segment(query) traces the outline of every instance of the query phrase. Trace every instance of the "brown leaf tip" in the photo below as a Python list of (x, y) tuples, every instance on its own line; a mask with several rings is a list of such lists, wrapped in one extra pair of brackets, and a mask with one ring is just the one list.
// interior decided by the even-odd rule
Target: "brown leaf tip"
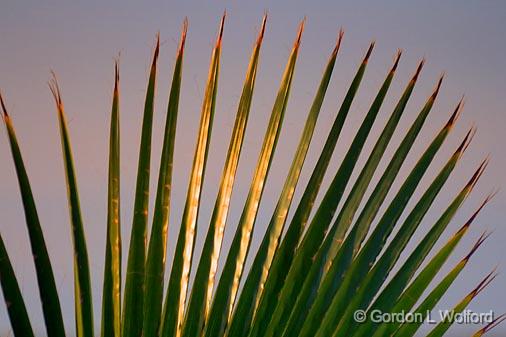
[(375, 40), (373, 40), (370, 44), (367, 51), (365, 56), (363, 60), (363, 64), (369, 63), (368, 62), (368, 61), (371, 55), (375, 45)]
[(219, 27), (217, 39), (216, 44), (219, 45), (221, 44), (222, 39), (223, 35), (224, 27), (226, 16), (227, 14), (225, 9), (224, 12), (220, 21), (220, 25)]
[(154, 67), (157, 61), (159, 55), (160, 43), (160, 32), (157, 32), (156, 37), (156, 43), (153, 57), (153, 61), (152, 66)]
[(50, 70), (51, 76), (52, 78), (49, 80), (48, 85), (54, 98), (57, 105), (58, 110), (62, 111), (63, 109), (63, 104), (62, 102), (60, 89), (55, 72), (52, 70)]
[(492, 320), (493, 321), (489, 323), (481, 329), (474, 335), (476, 336), (481, 336), (486, 333), (488, 333), (488, 332), (496, 327), (506, 320), (506, 313), (505, 313), (501, 315)]
[(260, 30), (258, 34), (257, 42), (255, 43), (259, 44), (262, 42), (265, 32), (266, 25), (268, 14), (266, 11), (263, 17), (261, 26)]
[(440, 90), (444, 77), (445, 79), (445, 74), (446, 73), (442, 72), (431, 95), (430, 100), (434, 101), (436, 98)]
[(188, 19), (186, 16), (185, 19), (184, 19), (181, 33), (180, 44), (178, 49), (178, 53), (183, 53), (186, 40), (187, 33), (188, 29)]
[(391, 75), (392, 74), (397, 70), (399, 62), (403, 52), (402, 49), (398, 49), (394, 58), (394, 63), (390, 71)]
[(304, 17), (300, 23), (299, 26), (296, 39), (295, 38), (294, 47), (295, 49), (299, 48), (302, 36), (302, 34), (304, 30), (306, 19), (306, 17)]
[(459, 229), (458, 233), (459, 233), (468, 229), (475, 219), (480, 212), (484, 207), (486, 205), (491, 201), (495, 194), (493, 193), (491, 194), (489, 194), (478, 208), (472, 215), (466, 223)]
[(333, 51), (333, 55), (337, 55), (338, 52), (340, 48), (344, 34), (344, 31), (342, 27), (339, 30), (338, 36), (337, 38), (335, 47)]
[(472, 248), (470, 252), (466, 255), (464, 259), (464, 260), (466, 264), (469, 260), (483, 243), (490, 235), (492, 233), (488, 232), (484, 232), (478, 239), (477, 241)]
[(462, 155), (466, 150), (470, 144), (476, 133), (476, 127), (473, 125), (469, 130), (461, 143), (455, 152), (455, 155), (462, 156)]
[(413, 76), (411, 80), (412, 83), (416, 82), (426, 61), (425, 58), (422, 58), (418, 65), (414, 75)]
[(118, 54), (118, 58), (115, 59), (114, 63), (115, 77), (114, 88), (114, 92), (116, 95), (119, 91), (119, 58), (120, 56)]
[(473, 299), (475, 297), (487, 287), (497, 276), (496, 268), (494, 268), (490, 273), (486, 275), (484, 279), (477, 285), (475, 289), (474, 288), (470, 294), (470, 295)]
[(465, 187), (471, 190), (472, 190), (477, 183), (480, 178), (488, 165), (489, 161), (489, 157), (486, 157), (481, 163), (478, 168), (473, 175)]
[(1, 91), (0, 92), (0, 104), (3, 112), (4, 118), (8, 118), (9, 117), (5, 104)]
[(462, 112), (464, 105), (464, 97), (462, 97), (451, 116), (447, 123), (445, 127), (448, 128), (452, 128), (455, 124)]

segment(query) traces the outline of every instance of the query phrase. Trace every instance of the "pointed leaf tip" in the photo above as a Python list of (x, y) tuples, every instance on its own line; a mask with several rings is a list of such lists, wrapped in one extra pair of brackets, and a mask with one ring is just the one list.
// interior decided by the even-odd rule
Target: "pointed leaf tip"
[(51, 75), (51, 79), (49, 80), (48, 85), (55, 100), (58, 109), (61, 110), (63, 109), (62, 99), (61, 98), (61, 94), (56, 74), (53, 70), (50, 70)]
[(370, 44), (365, 56), (363, 60), (364, 65), (366, 63), (367, 63), (374, 48), (375, 44), (375, 40), (373, 40)]
[(463, 96), (457, 105), (453, 113), (445, 126), (447, 128), (452, 128), (455, 124), (462, 112), (464, 104), (464, 99)]
[(118, 93), (119, 89), (119, 59), (116, 59), (115, 62), (115, 78), (114, 89), (114, 93)]
[(457, 234), (468, 229), (475, 219), (480, 212), (484, 207), (486, 205), (490, 202), (493, 197), (493, 195), (489, 194), (478, 208), (472, 215), (468, 220), (461, 228), (457, 233)]
[(159, 55), (160, 41), (160, 32), (158, 32), (156, 36), (156, 44), (154, 52), (153, 59), (152, 67), (155, 67), (155, 65), (157, 61)]
[(472, 190), (477, 183), (480, 178), (488, 165), (489, 161), (489, 159), (487, 156), (481, 163), (478, 168), (473, 175), (469, 181), (466, 187), (470, 188)]
[(300, 45), (302, 34), (305, 26), (306, 18), (307, 17), (304, 17), (301, 22), (300, 22), (296, 39), (294, 43), (294, 48), (298, 48)]
[(506, 313), (505, 313), (501, 315), (492, 320), (492, 322), (491, 322), (478, 331), (473, 337), (476, 336), (481, 336), (484, 334), (489, 332), (496, 327), (506, 320)]
[(455, 154), (459, 156), (460, 157), (466, 150), (472, 141), (476, 133), (476, 127), (474, 126), (472, 126), (469, 130), (461, 143), (455, 152)]
[(402, 50), (400, 49), (398, 49), (394, 58), (394, 63), (390, 71), (390, 73), (394, 73), (396, 70), (400, 61), (400, 59), (402, 55)]
[(338, 36), (336, 42), (335, 49), (334, 47), (333, 55), (336, 55), (338, 52), (340, 48), (344, 34), (344, 32), (343, 28), (340, 28), (339, 31)]
[(474, 245), (469, 253), (465, 256), (464, 261), (467, 263), (469, 260), (483, 243), (486, 239), (487, 240), (491, 233), (489, 232), (483, 232), (481, 236), (479, 237), (477, 241)]
[(414, 75), (413, 76), (411, 80), (411, 82), (416, 82), (426, 61), (425, 58), (422, 58), (418, 65)]
[(179, 48), (178, 49), (178, 53), (183, 53), (186, 40), (186, 39), (188, 27), (188, 19), (186, 16), (183, 22), (183, 23), (181, 35)]
[(7, 118), (9, 117), (5, 104), (1, 91), (0, 92), (0, 103), (3, 113), (4, 117)]
[(471, 293), (471, 297), (473, 298), (475, 297), (485, 289), (497, 276), (496, 268), (494, 268), (490, 273), (485, 276), (485, 277), (476, 287)]
[(433, 101), (435, 100), (440, 90), (444, 77), (445, 79), (445, 74), (443, 71), (440, 76), (437, 82), (430, 99)]
[(257, 42), (255, 43), (260, 44), (262, 41), (264, 36), (267, 19), (268, 15), (266, 11), (263, 17), (261, 26), (260, 30), (258, 34)]
[(217, 40), (216, 44), (219, 45), (221, 44), (224, 28), (225, 21), (226, 17), (226, 10), (224, 10), (224, 12), (220, 21), (220, 25), (219, 27)]

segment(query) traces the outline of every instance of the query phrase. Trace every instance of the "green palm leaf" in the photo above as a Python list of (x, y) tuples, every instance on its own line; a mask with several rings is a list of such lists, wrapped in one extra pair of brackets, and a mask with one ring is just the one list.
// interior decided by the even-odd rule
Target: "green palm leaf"
[(69, 209), (70, 213), (72, 240), (74, 247), (74, 284), (76, 331), (78, 337), (94, 337), (93, 310), (90, 275), (88, 256), (84, 229), (82, 219), (75, 170), (73, 160), (69, 133), (60, 92), (56, 78), (53, 73), (53, 78), (49, 85), (55, 100), (58, 116), (66, 178)]
[(177, 118), (182, 72), (182, 67), (187, 27), (187, 20), (184, 20), (183, 27), (179, 48), (177, 53), (173, 77), (169, 98), (162, 151), (152, 227), (146, 263), (145, 290), (145, 298), (143, 324), (142, 332), (144, 336), (157, 336), (159, 327), (162, 308), (164, 276), (168, 227), (170, 207), (170, 201), (172, 174)]
[[(442, 233), (446, 228), (481, 176), (486, 166), (486, 162), (483, 162), (479, 167), (465, 186), (457, 195), (447, 208), (414, 250), (400, 269), (373, 303), (368, 310), (378, 310), (384, 312), (391, 310), (396, 300), (402, 292)], [(360, 336), (369, 334), (375, 324), (370, 320), (359, 327), (355, 335)], [(393, 324), (382, 324), (376, 331), (375, 336), (381, 336), (392, 328)]]
[[(431, 292), (413, 313), (426, 313), (433, 309), (438, 302), (458, 276), (464, 268), (472, 255), (485, 240), (488, 236), (482, 235), (469, 254), (456, 265)], [(490, 272), (480, 283), (477, 287), (460, 302), (457, 305), (452, 311), (454, 314), (459, 313), (495, 278), (494, 272)], [(396, 332), (395, 336), (413, 336), (419, 327), (422, 324), (417, 322), (409, 325), (403, 324), (400, 329)], [(453, 322), (449, 320), (443, 320), (427, 335), (431, 337), (442, 336), (447, 330)]]
[(123, 309), (123, 326), (122, 335), (125, 337), (137, 337), (141, 335), (142, 331), (142, 320), (138, 318), (143, 316), (144, 285), (145, 271), (146, 243), (149, 199), (149, 185), (152, 129), (156, 75), (159, 50), (159, 36), (157, 40), (150, 72), (144, 108), (139, 155), (133, 219), (128, 257), (125, 287)]
[(10, 259), (6, 250), (2, 236), (0, 234), (0, 282), (5, 301), (7, 305), (7, 310), (14, 334), (17, 337), (33, 337), (34, 335), (32, 328), (18, 282), (11, 264)]
[(221, 336), (224, 332), (230, 317), (242, 274), (244, 264), (251, 240), (251, 235), (257, 214), (259, 205), (280, 132), (287, 104), (304, 25), (304, 21), (299, 25), (299, 30), (286, 66), (272, 111), (271, 116), (250, 188), (246, 202), (224, 266), (223, 271), (217, 286), (216, 291), (205, 328), (204, 336), (209, 337)]
[(117, 61), (115, 67), (115, 80), (113, 96), (110, 131), (109, 156), (108, 195), (106, 245), (102, 302), (101, 337), (120, 337), (121, 331), (121, 237), (120, 214), (120, 140), (119, 117), (119, 66)]
[(46, 246), (30, 184), (21, 153), (12, 121), (8, 113), (1, 94), (0, 95), (0, 102), (3, 112), (3, 117), (7, 130), (12, 156), (14, 162), (22, 199), (25, 216), (30, 242), (32, 254), (33, 255), (44, 318), (46, 330), (49, 337), (64, 337), (65, 333), (61, 309), (52, 267)]
[(261, 46), (265, 30), (267, 16), (264, 16), (261, 29), (251, 56), (238, 109), (220, 186), (220, 190), (216, 201), (201, 257), (197, 270), (191, 293), (183, 327), (183, 336), (197, 336), (201, 334), (210, 306), (220, 250), (229, 209), (231, 196), (236, 173), (245, 133), (252, 100)]
[(221, 47), (225, 16), (224, 14), (220, 23), (219, 33), (211, 59), (206, 90), (203, 104), (199, 131), (192, 169), (183, 216), (170, 276), (161, 326), (161, 333), (162, 337), (179, 336), (181, 329), (189, 280), (189, 276), (193, 254), (194, 240), (201, 194), (211, 134), (216, 99)]
[(311, 140), (322, 104), (329, 84), (342, 37), (342, 31), (341, 31), (336, 45), (331, 55), (325, 70), (317, 92), (309, 113), (294, 157), (282, 191), (266, 232), (259, 248), (247, 277), (231, 321), (230, 327), (226, 333), (231, 336), (242, 335), (246, 335), (249, 329), (253, 315), (255, 309), (270, 268), (275, 253), (276, 253), (280, 239), (301, 171)]
[[(288, 309), (293, 305), (294, 300), (294, 293), (303, 282), (301, 271), (310, 264), (313, 255), (322, 239), (334, 213), (345, 186), (351, 174), (354, 164), (359, 156), (349, 151), (347, 157), (351, 157), (348, 161), (346, 157), (342, 162), (348, 165), (341, 165), (325, 195), (325, 196), (316, 213), (299, 248), (300, 253), (296, 255), (288, 273), (283, 287), (279, 294), (279, 300), (272, 313), (267, 320), (269, 323), (265, 328), (265, 321), (263, 324), (265, 333), (272, 334), (280, 322), (284, 321), (289, 313)], [(347, 114), (360, 83), (374, 46), (374, 41), (369, 47), (364, 58), (359, 67), (346, 96), (336, 119)], [(252, 331), (254, 336), (260, 335), (264, 335), (264, 332), (257, 333), (254, 326)]]
[[(453, 126), (460, 110), (461, 104), (459, 104), (448, 122), (436, 136), (430, 145), (426, 150), (410, 173), (393, 199), (367, 242), (351, 265), (330, 304), (329, 308), (324, 317), (316, 335), (317, 337), (330, 335), (334, 332), (336, 324), (344, 311), (349, 300), (353, 293), (354, 288), (367, 273), (372, 264), (382, 248), (393, 227), (401, 215), (403, 210), (435, 155)], [(329, 271), (330, 276), (333, 271)]]
[(434, 201), (439, 192), (444, 185), (460, 159), (471, 138), (471, 130), (461, 144), (445, 165), (426, 191), (409, 214), (390, 244), (375, 265), (360, 283), (360, 287), (353, 298), (348, 305), (341, 322), (340, 326), (339, 335), (344, 335), (350, 331), (354, 331), (354, 325), (352, 319), (354, 311), (359, 308), (363, 308), (368, 306), (387, 277), (389, 273), (396, 263), (399, 257)]
[[(317, 198), (334, 151), (366, 71), (375, 43), (372, 41), (350, 84), (292, 217), (288, 216), (328, 89), (343, 36), (342, 29), (327, 62), (308, 114), (291, 165), (258, 249), (248, 257), (263, 195), (284, 121), (305, 23), (305, 18), (300, 27), (283, 73), (244, 206), (227, 253), (221, 251), (251, 109), (267, 19), (265, 14), (251, 53), (217, 195), (198, 263), (193, 260), (218, 90), (225, 12), (211, 56), (193, 161), (177, 239), (170, 240), (175, 244), (172, 266), (164, 294), (173, 169), (178, 160), (174, 154), (188, 20), (185, 19), (176, 56), (169, 94), (149, 242), (147, 239), (152, 135), (157, 125), (153, 125), (158, 58), (160, 50), (159, 36), (154, 50), (145, 97), (136, 177), (135, 199), (126, 271), (122, 271), (121, 219), (120, 219), (120, 111), (119, 66), (116, 64), (109, 133), (107, 224), (104, 256), (100, 337), (382, 337), (382, 336), (414, 336), (422, 323), (374, 322), (372, 312), (398, 313), (412, 310), (414, 315), (432, 311), (489, 234), (482, 235), (469, 253), (443, 279), (431, 287), (433, 281), (479, 213), (495, 194), (489, 195), (470, 218), (438, 251), (430, 253), (482, 176), (490, 159), (484, 160), (419, 242), (412, 242), (425, 216), (449, 183), (448, 181), (477, 130), (473, 126), (412, 207), (408, 203), (420, 189), (419, 183), (428, 175), (430, 166), (454, 126), (463, 107), (462, 99), (447, 122), (425, 147), (423, 152), (390, 201), (386, 201), (408, 155), (419, 137), (440, 91), (443, 75), (403, 135), (391, 158), (384, 155), (398, 128), (425, 62), (423, 58), (405, 87), (370, 153), (362, 154), (365, 144), (371, 142), (371, 133), (398, 68), (401, 52), (399, 51), (359, 128), (348, 132), (354, 136), (348, 149), (341, 156), (321, 201)], [(75, 336), (94, 337), (91, 276), (68, 126), (56, 77), (48, 83), (57, 107), (73, 243)], [(55, 280), (26, 170), (12, 123), (0, 94), (0, 103), (20, 189), (48, 337), (65, 337), (64, 325)], [(0, 279), (8, 314), (15, 337), (34, 337), (28, 311), (4, 242), (0, 234)], [(470, 293), (454, 306), (453, 313), (460, 313), (496, 277), (493, 271)], [(451, 320), (442, 321), (427, 336), (436, 337), (445, 335), (453, 323)], [(478, 337), (488, 332), (506, 319), (502, 314), (472, 335)], [(409, 243), (415, 244), (404, 263), (399, 262)], [(359, 324), (354, 313), (364, 311), (365, 321)], [(355, 173), (361, 154), (365, 164)], [(376, 172), (381, 162), (387, 161), (383, 172)], [(375, 174), (380, 179), (371, 187)]]

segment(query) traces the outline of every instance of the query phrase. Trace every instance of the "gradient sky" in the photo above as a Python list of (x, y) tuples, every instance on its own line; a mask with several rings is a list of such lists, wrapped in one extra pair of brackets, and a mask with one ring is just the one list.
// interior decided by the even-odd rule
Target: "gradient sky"
[[(358, 64), (371, 40), (376, 39), (376, 47), (324, 182), (328, 184), (387, 71), (397, 48), (404, 49), (400, 67), (363, 153), (367, 155), (419, 59), (425, 57), (427, 62), (400, 126), (382, 163), (382, 169), (443, 70), (447, 73), (439, 98), (392, 191), (396, 190), (428, 142), (446, 120), (462, 94), (466, 94), (466, 105), (460, 121), (436, 158), (412, 201), (416, 200), (473, 123), (479, 128), (474, 141), (416, 233), (415, 239), (422, 236), (487, 154), (491, 154), (492, 161), (484, 177), (438, 243), (437, 248), (464, 222), (489, 192), (505, 185), (506, 159), (504, 155), (506, 118), (506, 43), (506, 3), (502, 1), (427, 1), (410, 4), (404, 1), (376, 2), (298, 1), (256, 2), (222, 1), (207, 2), (131, 1), (25, 1), (3, 0), (0, 6), (0, 86), (15, 124), (35, 196), (58, 285), (67, 329), (73, 331), (73, 293), (72, 252), (64, 175), (55, 109), (47, 84), (50, 68), (58, 75), (69, 120), (91, 263), (96, 324), (99, 320), (106, 216), (107, 147), (114, 58), (121, 52), (122, 208), (124, 248), (128, 247), (141, 117), (148, 70), (156, 33), (160, 32), (162, 43), (155, 115), (152, 168), (157, 172), (169, 85), (181, 24), (186, 15), (190, 19), (176, 145), (168, 260), (170, 265), (184, 202), (210, 54), (221, 13), (227, 9), (216, 116), (202, 200), (196, 251), (198, 257), (214, 202), (249, 54), (264, 11), (268, 9), (269, 17), (249, 124), (233, 197), (224, 246), (226, 251), (242, 208), (280, 78), (300, 20), (306, 15), (307, 22), (283, 129), (257, 221), (252, 249), (256, 249), (273, 210), (324, 65), (335, 42), (338, 29), (344, 27), (345, 37), (295, 198), (296, 203), (313, 167), (335, 115)], [(506, 194), (503, 190), (482, 213), (446, 265), (443, 272), (449, 270), (468, 250), (483, 230), (492, 230), (493, 234), (476, 255), (438, 306), (443, 309), (451, 307), (497, 264), (502, 273), (469, 307), (478, 312), (494, 310), (497, 315), (506, 311), (504, 243), (506, 239)], [(0, 228), (20, 282), (35, 328), (42, 333), (42, 317), (19, 192), (6, 136), (1, 136), (0, 144)], [(0, 336), (9, 336), (10, 327), (3, 303), (0, 307)], [(477, 328), (459, 326), (452, 330), (456, 336)], [(504, 323), (494, 334), (504, 337), (506, 330)], [(358, 168), (366, 161), (362, 155)]]

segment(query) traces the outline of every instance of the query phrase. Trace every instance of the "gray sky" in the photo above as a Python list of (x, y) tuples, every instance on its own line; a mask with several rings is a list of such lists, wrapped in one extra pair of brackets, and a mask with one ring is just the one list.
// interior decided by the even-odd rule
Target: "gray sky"
[[(504, 186), (506, 166), (504, 154), (506, 115), (506, 72), (505, 61), (506, 3), (499, 1), (427, 1), (410, 4), (404, 1), (372, 2), (299, 1), (257, 2), (219, 1), (211, 2), (115, 1), (5, 1), (0, 4), (0, 85), (17, 130), (56, 275), (67, 329), (73, 330), (72, 252), (63, 168), (55, 110), (47, 85), (50, 68), (58, 74), (69, 120), (89, 250), (97, 325), (99, 321), (105, 230), (108, 126), (113, 82), (113, 59), (121, 52), (122, 212), (124, 247), (128, 247), (142, 109), (149, 65), (156, 32), (160, 31), (162, 43), (157, 93), (152, 168), (157, 172), (169, 85), (181, 24), (186, 15), (190, 19), (176, 145), (168, 260), (170, 265), (184, 202), (210, 54), (221, 13), (227, 8), (216, 116), (202, 200), (196, 251), (198, 257), (214, 202), (249, 54), (264, 11), (268, 9), (269, 19), (260, 62), (256, 88), (223, 248), (227, 249), (241, 211), (279, 82), (300, 19), (306, 16), (307, 21), (284, 125), (255, 228), (253, 250), (257, 247), (274, 207), (325, 63), (334, 44), (339, 27), (345, 27), (345, 36), (295, 199), (296, 203), (310, 174), (334, 117), (358, 64), (371, 40), (376, 39), (376, 47), (325, 179), (328, 184), (387, 71), (397, 48), (404, 50), (400, 66), (363, 154), (367, 155), (419, 59), (426, 56), (427, 63), (381, 167), (385, 166), (404, 133), (430, 92), (441, 71), (448, 73), (439, 98), (392, 191), (396, 190), (430, 139), (446, 120), (462, 94), (466, 94), (466, 105), (460, 121), (438, 155), (412, 201), (417, 199), (474, 122), (479, 129), (471, 146), (415, 235), (415, 240), (422, 236), (487, 154), (491, 154), (492, 161), (484, 177), (438, 243), (437, 248), (467, 219), (489, 191)], [(0, 229), (12, 259), (35, 327), (42, 332), (42, 317), (19, 192), (5, 135), (0, 140)], [(504, 271), (504, 257), (506, 196), (503, 192), (483, 211), (444, 269), (449, 270), (466, 252), (484, 229), (495, 231), (437, 307), (450, 308), (496, 265)], [(505, 275), (501, 274), (469, 307), (476, 311), (494, 310), (498, 315), (506, 311)], [(10, 328), (4, 304), (0, 306), (0, 336), (8, 335)], [(498, 337), (506, 334), (506, 325), (495, 330)], [(453, 332), (473, 331), (477, 328), (456, 327)], [(365, 162), (362, 155), (358, 168)]]

